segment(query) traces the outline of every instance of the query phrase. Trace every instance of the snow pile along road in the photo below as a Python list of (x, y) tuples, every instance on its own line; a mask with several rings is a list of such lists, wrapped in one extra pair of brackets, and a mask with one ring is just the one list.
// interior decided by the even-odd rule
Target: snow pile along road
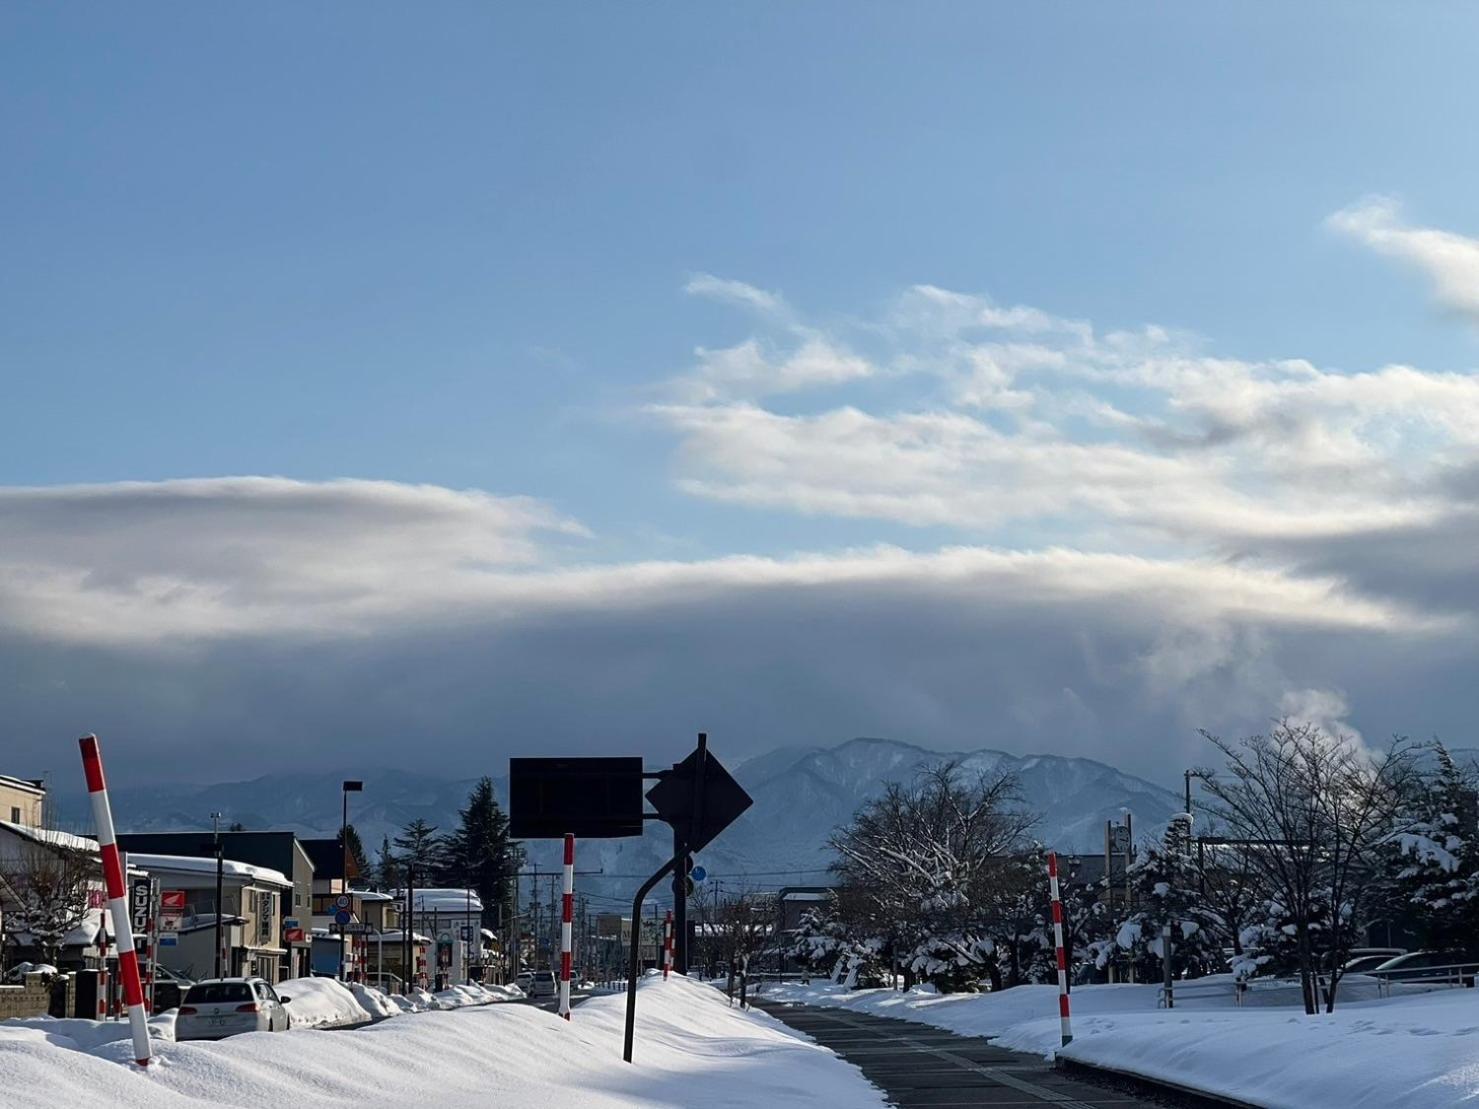
[(676, 978), (644, 980), (639, 996), (636, 1063), (621, 1061), (624, 997), (592, 998), (576, 1010), (570, 1023), (530, 1005), (491, 1005), (385, 1021), (352, 1033), (327, 1033), (310, 1029), (243, 1035), (215, 1043), (158, 1042), (159, 1065), (145, 1072), (131, 1065), (126, 1039), (85, 1049), (75, 1040), (41, 1031), (33, 1022), (0, 1022), (0, 1086), (7, 1109), (53, 1109), (60, 1105), (101, 1103), (119, 1109), (184, 1109), (205, 1104), (246, 1109), (284, 1109), (410, 1103), (449, 1109), (481, 1109), (490, 1104), (526, 1109), (575, 1104), (585, 1109), (755, 1109), (813, 1109), (821, 1105), (868, 1109), (886, 1104), (855, 1068), (763, 1014), (732, 1009), (714, 989)]
[(1352, 1000), (1339, 1005), (1333, 1014), (1308, 1017), (1295, 1003), (1297, 990), (1285, 999), (1255, 992), (1244, 1007), (1235, 1007), (1231, 989), (1220, 990), (1216, 978), (1186, 984), (1173, 1010), (1156, 1008), (1157, 987), (1144, 985), (1081, 986), (1072, 990), (1074, 1043), (1060, 1049), (1056, 986), (1022, 986), (992, 994), (939, 995), (928, 989), (903, 993), (887, 990), (844, 991), (831, 984), (769, 986), (765, 998), (852, 1009), (929, 1024), (965, 1035), (989, 1036), (996, 1046), (1067, 1059), (1163, 1081), (1273, 1109), (1447, 1109), (1479, 1099), (1479, 1000), (1471, 990), (1445, 990), (1383, 1000)]
[(386, 996), (365, 986), (351, 988), (332, 978), (294, 978), (278, 984), (278, 995), (291, 998), (286, 1007), (296, 1028), (338, 1027), (366, 1022), (376, 1015), (389, 1015), (393, 1006), (380, 1001)]

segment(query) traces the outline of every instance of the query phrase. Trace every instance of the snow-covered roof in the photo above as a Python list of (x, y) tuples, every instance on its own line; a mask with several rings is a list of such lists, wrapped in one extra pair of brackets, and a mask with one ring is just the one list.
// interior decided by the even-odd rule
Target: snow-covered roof
[[(377, 934), (385, 943), (402, 943), (406, 935), (404, 931), (387, 931)], [(411, 938), (413, 943), (425, 944), (429, 945), (433, 942), (432, 938), (412, 931)]]
[(46, 829), (0, 820), (0, 828), (30, 841), (49, 846), (55, 846), (94, 853), (98, 851), (97, 840), (53, 829)]
[[(216, 859), (208, 858), (128, 852), (130, 866), (140, 866), (152, 872), (166, 872), (184, 874), (197, 874), (214, 876), (217, 868)], [(292, 886), (291, 880), (277, 870), (231, 860), (222, 860), (222, 871), (225, 876), (242, 880), (288, 888)]]
[(414, 889), (413, 897), (415, 912), (429, 912), (433, 911), (459, 913), (482, 913), (482, 903), (476, 891), (471, 890), (443, 888)]
[(396, 900), (392, 895), (375, 891), (352, 889), (349, 892), (350, 896), (357, 898), (365, 902), (388, 902)]
[[(61, 947), (88, 947), (94, 944), (101, 930), (104, 910), (97, 908), (87, 909), (81, 922), (67, 933), (61, 940)], [(28, 932), (16, 932), (15, 939), (23, 945), (35, 942), (35, 937)]]
[(8, 787), (30, 792), (40, 796), (45, 796), (45, 789), (34, 781), (22, 779), (7, 775), (0, 775), (0, 784)]
[(830, 900), (833, 895), (829, 893), (815, 892), (792, 892), (783, 894), (781, 899), (785, 901), (808, 902), (818, 902)]

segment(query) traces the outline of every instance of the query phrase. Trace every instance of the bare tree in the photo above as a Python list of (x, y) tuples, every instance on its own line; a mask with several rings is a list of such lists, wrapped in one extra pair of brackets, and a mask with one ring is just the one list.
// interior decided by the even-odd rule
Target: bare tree
[(1320, 1004), (1314, 934), (1322, 935), (1331, 980), (1324, 999), (1327, 1011), (1333, 1010), (1343, 962), (1374, 899), (1382, 848), (1388, 843), (1413, 766), (1410, 745), (1398, 739), (1382, 754), (1370, 754), (1349, 736), (1330, 736), (1314, 725), (1283, 720), (1264, 734), (1231, 742), (1203, 733), (1226, 757), (1226, 772), (1206, 779), (1206, 788), (1215, 800), (1214, 811), (1233, 845), (1245, 849), (1248, 869), (1276, 900), (1292, 922), (1306, 1013), (1315, 1013)]
[(773, 897), (746, 890), (725, 894), (722, 900), (717, 900), (713, 910), (712, 932), (718, 958), (729, 967), (729, 994), (733, 995), (735, 972), (741, 976), (741, 1002), (747, 1001), (743, 984), (747, 979), (751, 959), (763, 950), (775, 934), (776, 909)]
[(100, 870), (96, 853), (65, 844), (23, 845), (10, 854), (0, 858), (0, 903), (4, 903), (3, 926), (6, 936), (17, 941), (29, 936), (28, 944), (36, 948), (43, 962), (53, 963), (57, 961), (66, 936), (85, 922), (89, 908), (89, 892), (97, 886)]
[(967, 777), (958, 762), (947, 762), (924, 770), (912, 784), (890, 783), (881, 796), (863, 806), (849, 824), (837, 830), (828, 841), (839, 857), (834, 869), (853, 896), (841, 899), (844, 906), (854, 905), (875, 923), (893, 954), (928, 943), (928, 966), (954, 965), (963, 971), (995, 969), (988, 919), (1010, 865), (1006, 855), (1022, 846), (1023, 836), (1036, 819), (1012, 806), (1017, 797), (1015, 780), (1006, 775)]

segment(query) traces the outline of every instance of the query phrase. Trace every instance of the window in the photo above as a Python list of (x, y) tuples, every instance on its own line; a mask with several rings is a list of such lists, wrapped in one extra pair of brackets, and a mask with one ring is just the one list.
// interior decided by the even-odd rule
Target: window
[(10, 819), (11, 823), (21, 823), (21, 811), (19, 807), (12, 806), (10, 810)]
[(190, 988), (185, 999), (186, 1004), (212, 1004), (249, 1002), (253, 999), (247, 983), (216, 983), (196, 984)]

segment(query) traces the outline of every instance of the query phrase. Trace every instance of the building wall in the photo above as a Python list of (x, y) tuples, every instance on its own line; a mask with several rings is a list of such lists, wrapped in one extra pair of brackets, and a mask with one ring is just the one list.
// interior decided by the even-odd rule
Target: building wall
[(52, 986), (44, 982), (42, 974), (26, 974), (22, 985), (0, 986), (0, 1020), (44, 1016), (48, 1014), (52, 995)]
[(43, 824), (45, 790), (14, 779), (0, 776), (0, 820), (35, 827)]

